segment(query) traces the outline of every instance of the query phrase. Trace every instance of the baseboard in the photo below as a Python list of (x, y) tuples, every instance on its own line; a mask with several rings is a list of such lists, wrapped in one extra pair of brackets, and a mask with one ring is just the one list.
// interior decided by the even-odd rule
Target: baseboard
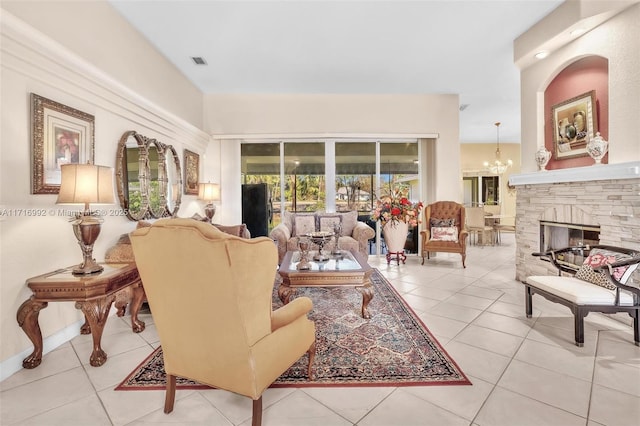
[[(49, 352), (55, 349), (79, 335), (81, 326), (84, 324), (84, 320), (80, 320), (44, 339), (43, 340), (43, 356)], [(30, 347), (0, 363), (0, 381), (4, 380), (12, 375), (22, 369), (22, 361), (33, 352), (33, 346), (28, 346)]]

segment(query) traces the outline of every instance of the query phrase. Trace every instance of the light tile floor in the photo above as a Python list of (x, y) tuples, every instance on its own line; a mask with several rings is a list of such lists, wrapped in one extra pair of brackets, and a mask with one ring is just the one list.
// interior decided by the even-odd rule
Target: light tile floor
[[(525, 318), (523, 285), (515, 281), (513, 234), (505, 236), (501, 247), (469, 247), (466, 270), (462, 268), (459, 255), (439, 254), (423, 266), (415, 255), (410, 256), (405, 265), (387, 264), (384, 258), (370, 257), (370, 263), (384, 274), (412, 307), (472, 381), (473, 386), (437, 386), (421, 387), (269, 389), (265, 392), (263, 426), (335, 425), (389, 426), (430, 425), (638, 425), (640, 421), (640, 348), (634, 345), (630, 325), (598, 313), (586, 317), (585, 347), (574, 346), (573, 320), (569, 310), (536, 296), (534, 300), (534, 319)], [(175, 409), (169, 416), (163, 413), (164, 391), (113, 391), (114, 387), (159, 344), (151, 315), (144, 315), (147, 329), (139, 335), (131, 332), (127, 318), (109, 318), (103, 338), (103, 346), (110, 356), (107, 363), (98, 369), (87, 365), (92, 343), (89, 336), (79, 336), (46, 355), (38, 369), (20, 371), (0, 383), (0, 424), (5, 425), (140, 425), (144, 424), (217, 425), (250, 425), (251, 404), (248, 399), (221, 390), (178, 391)]]

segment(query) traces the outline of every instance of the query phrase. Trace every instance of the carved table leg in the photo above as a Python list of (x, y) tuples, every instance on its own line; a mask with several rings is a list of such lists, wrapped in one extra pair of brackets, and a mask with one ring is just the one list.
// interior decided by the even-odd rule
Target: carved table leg
[(83, 325), (81, 326), (80, 330), (80, 334), (85, 335), (91, 334), (91, 327), (87, 318), (85, 314), (85, 321)]
[(362, 293), (363, 297), (362, 308), (362, 317), (370, 320), (371, 316), (368, 310), (368, 303), (372, 300), (374, 296), (373, 289), (370, 283), (369, 283), (362, 287), (358, 287), (358, 290)]
[(101, 349), (101, 338), (110, 308), (116, 296), (112, 295), (103, 298), (87, 301), (80, 301), (76, 302), (75, 307), (82, 310), (91, 328), (93, 343), (93, 351), (90, 357), (90, 365), (97, 367), (103, 365), (107, 359), (107, 354)]
[(21, 304), (17, 312), (17, 321), (20, 326), (34, 345), (34, 352), (24, 359), (22, 364), (24, 368), (32, 369), (40, 365), (42, 359), (43, 345), (42, 336), (38, 321), (39, 311), (47, 307), (49, 303), (45, 302), (35, 301), (33, 296)]
[(278, 295), (280, 299), (285, 305), (289, 303), (290, 301), (291, 296), (295, 294), (296, 290), (288, 286), (283, 283), (281, 283), (278, 289)]
[(138, 314), (143, 301), (145, 296), (144, 288), (140, 282), (133, 290), (133, 294), (131, 302), (131, 315), (132, 329), (135, 333), (139, 333), (145, 330), (145, 323), (138, 319)]
[(114, 304), (117, 310), (117, 317), (123, 317), (126, 311), (126, 307), (132, 299), (132, 290), (130, 287), (126, 287), (116, 293), (116, 296)]

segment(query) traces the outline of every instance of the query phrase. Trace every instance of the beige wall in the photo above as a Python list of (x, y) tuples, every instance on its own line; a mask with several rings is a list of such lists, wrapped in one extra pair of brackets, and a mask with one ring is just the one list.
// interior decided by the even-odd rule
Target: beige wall
[[(501, 209), (502, 214), (515, 216), (516, 208), (516, 197), (514, 192), (507, 189), (509, 175), (520, 173), (520, 144), (512, 143), (504, 143), (500, 142), (501, 160), (505, 162), (510, 159), (513, 161), (513, 166), (505, 173), (500, 181)], [(461, 144), (461, 166), (463, 174), (467, 173), (471, 175), (475, 175), (479, 173), (485, 173), (483, 164), (485, 160), (490, 162), (495, 160), (496, 143), (471, 143), (471, 144)]]
[[(232, 159), (231, 154), (240, 150), (233, 147), (244, 136), (249, 137), (290, 138), (307, 136), (384, 138), (389, 137), (419, 137), (427, 135), (437, 135), (434, 166), (423, 173), (423, 188), (430, 188), (426, 179), (438, 182), (425, 197), (425, 202), (445, 199), (462, 201), (462, 187), (460, 165), (459, 121), (458, 95), (378, 95), (374, 94), (354, 95), (315, 95), (251, 94), (246, 95), (205, 95), (205, 130), (223, 141), (221, 149), (228, 154), (221, 157)], [(222, 182), (240, 182), (240, 159), (222, 164)], [(240, 194), (230, 194), (222, 201), (235, 211), (240, 208)]]
[[(10, 216), (5, 214), (0, 217), (0, 357), (2, 378), (20, 368), (22, 359), (32, 351), (32, 345), (16, 322), (17, 308), (32, 294), (24, 284), (27, 278), (60, 268), (80, 263), (82, 256), (67, 218), (57, 216), (56, 195), (31, 195), (31, 172), (30, 93), (34, 93), (93, 115), (95, 119), (95, 164), (115, 166), (117, 142), (125, 131), (132, 130), (174, 146), (182, 159), (184, 147), (203, 155), (209, 142), (209, 136), (189, 123), (155, 106), (138, 94), (106, 76), (73, 52), (63, 47), (3, 9), (0, 15), (1, 88), (0, 207), (4, 213), (18, 209), (43, 209), (54, 213), (41, 217)], [(39, 314), (44, 341), (46, 352), (77, 334), (83, 315), (70, 303), (52, 303)], [(94, 251), (95, 259), (102, 260), (107, 249), (116, 242), (120, 235), (133, 229), (135, 224), (120, 216), (107, 215)], [(184, 196), (181, 214), (188, 214), (201, 209), (194, 196)], [(101, 51), (105, 56), (113, 53), (108, 50)], [(172, 86), (170, 78), (164, 84)], [(104, 207), (117, 209), (118, 205)]]
[(186, 79), (174, 65), (169, 62), (107, 2), (103, 0), (79, 1), (64, 1), (48, 0), (44, 1), (2, 0), (2, 8), (83, 58), (114, 79), (120, 82), (145, 98), (197, 127), (202, 127), (202, 93), (190, 82)]
[[(544, 115), (550, 113), (544, 110), (544, 91), (556, 75), (569, 64), (580, 58), (591, 55), (598, 55), (609, 59), (609, 163), (614, 164), (640, 160), (640, 144), (638, 140), (638, 119), (640, 115), (640, 28), (640, 4), (636, 3), (594, 29), (555, 51), (546, 58), (521, 68), (522, 148), (522, 171), (527, 172), (537, 171), (534, 154), (539, 146), (544, 145)], [(536, 29), (542, 38), (544, 24), (547, 19), (554, 22), (565, 20), (572, 23), (570, 16), (556, 16), (554, 11), (550, 16), (544, 19)], [(619, 2), (611, 2), (613, 8)], [(599, 4), (608, 5), (604, 1)]]

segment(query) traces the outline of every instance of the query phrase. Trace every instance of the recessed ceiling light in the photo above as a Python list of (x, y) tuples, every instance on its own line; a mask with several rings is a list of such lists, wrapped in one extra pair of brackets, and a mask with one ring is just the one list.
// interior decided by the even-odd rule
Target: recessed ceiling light
[(196, 65), (207, 65), (207, 63), (205, 59), (201, 57), (191, 57), (191, 58)]
[(549, 52), (547, 51), (542, 51), (535, 54), (535, 58), (539, 59), (543, 59), (547, 57), (549, 54)]

